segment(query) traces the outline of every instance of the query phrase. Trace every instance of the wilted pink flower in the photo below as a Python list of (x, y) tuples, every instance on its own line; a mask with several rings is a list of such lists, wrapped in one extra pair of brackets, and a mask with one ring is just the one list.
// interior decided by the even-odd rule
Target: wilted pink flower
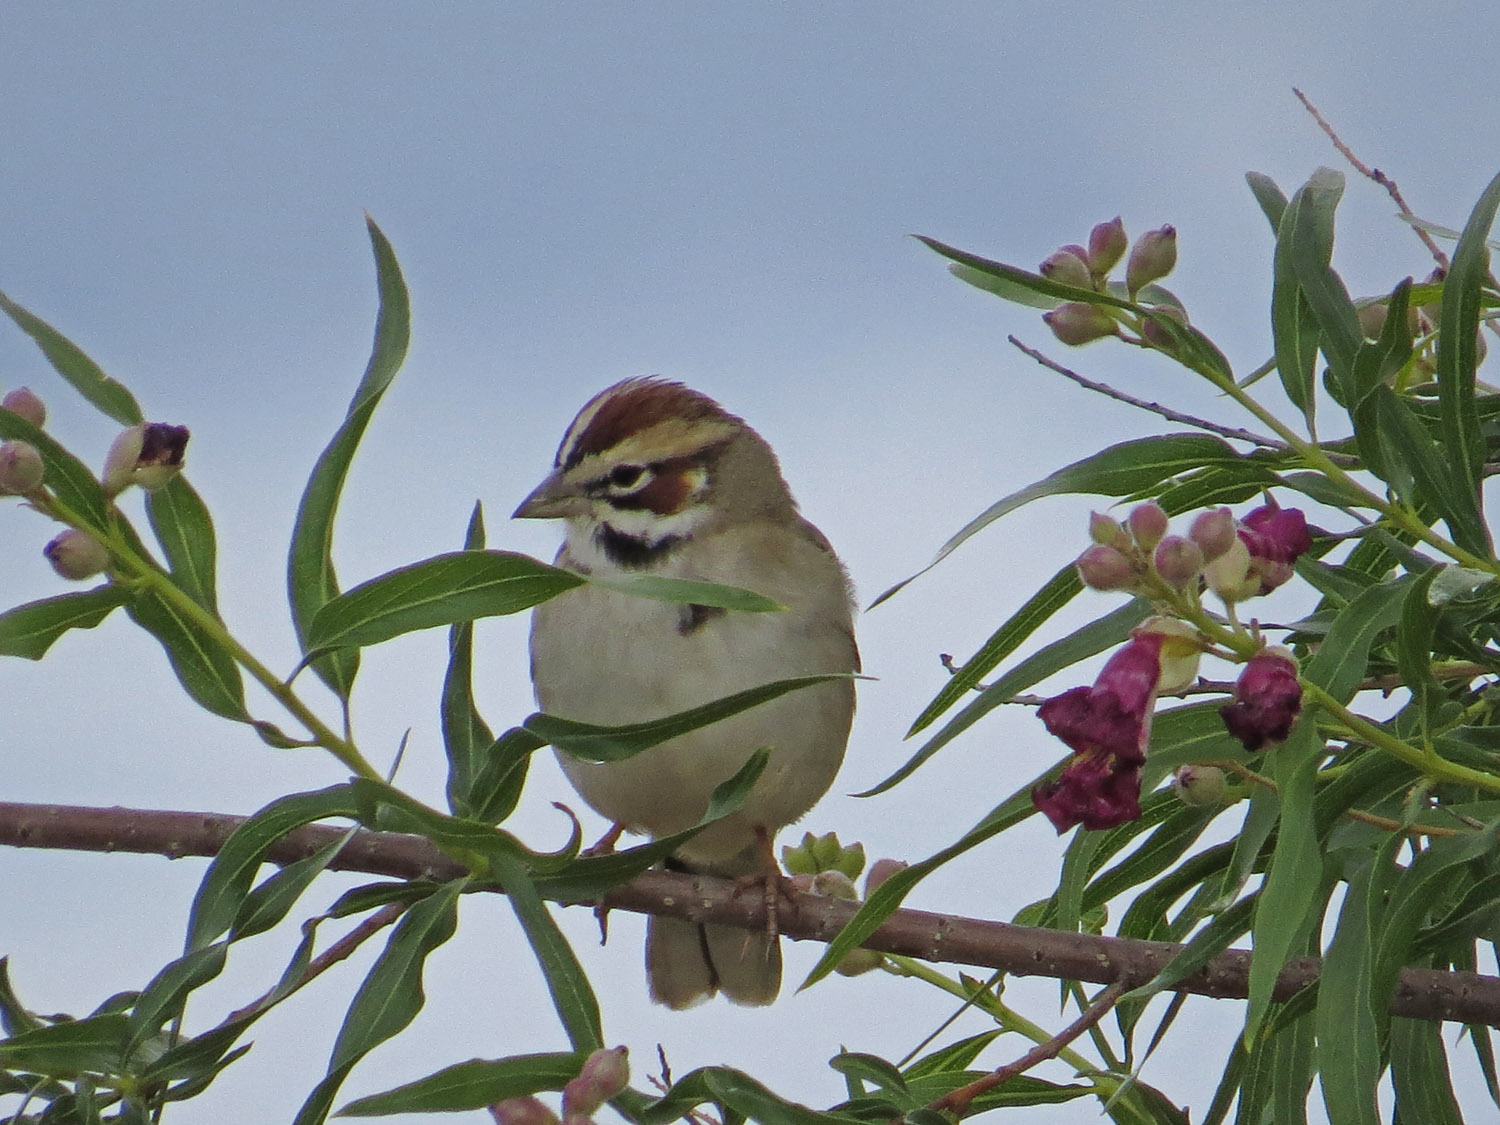
[(1296, 559), (1313, 545), (1304, 513), (1296, 508), (1282, 508), (1271, 498), (1266, 503), (1247, 514), (1240, 522), (1239, 537), (1245, 544), (1251, 556), (1250, 572), (1261, 580), (1259, 594), (1267, 594), (1290, 579)]
[(1221, 707), (1220, 714), (1229, 733), (1241, 742), (1247, 751), (1256, 752), (1271, 744), (1280, 743), (1288, 737), (1300, 713), (1302, 691), (1298, 678), (1298, 664), (1290, 650), (1280, 646), (1267, 646), (1248, 661), (1236, 684), (1234, 701)]
[(1092, 687), (1076, 687), (1044, 702), (1037, 712), (1049, 731), (1070, 747), (1075, 755), (1058, 779), (1038, 785), (1031, 793), (1035, 806), (1046, 815), (1060, 834), (1078, 823), (1091, 830), (1113, 827), (1139, 817), (1140, 779), (1160, 675), (1160, 656), (1164, 638), (1160, 633), (1144, 633), (1133, 637), (1109, 659)]

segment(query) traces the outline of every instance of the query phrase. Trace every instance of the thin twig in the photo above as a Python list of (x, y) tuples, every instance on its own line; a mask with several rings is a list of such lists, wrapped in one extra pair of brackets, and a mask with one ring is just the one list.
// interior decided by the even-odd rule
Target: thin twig
[(1078, 1019), (1044, 1043), (1039, 1044), (1018, 1059), (930, 1103), (927, 1108), (941, 1112), (950, 1112), (961, 1118), (967, 1113), (972, 1102), (981, 1095), (1043, 1062), (1052, 1059), (1066, 1047), (1094, 1026), (1108, 1013), (1126, 989), (1120, 981), (1107, 987), (1093, 1003)]
[[(1291, 446), (1277, 439), (1238, 427), (1227, 426), (1176, 410), (1153, 401), (1144, 400), (1082, 375), (1023, 343), (1014, 335), (1008, 335), (1007, 340), (1019, 350), (1043, 366), (1089, 390), (1171, 421), (1207, 431), (1230, 440), (1239, 441), (1279, 452), (1291, 452)], [(1359, 467), (1358, 458), (1325, 451), (1330, 460), (1345, 467)]]
[[(1395, 181), (1378, 169), (1370, 168), (1359, 159), (1302, 91), (1294, 87), (1293, 92), (1326, 135), (1340, 155), (1358, 172), (1386, 190), (1396, 204), (1401, 214), (1410, 220), (1416, 217), (1404, 199)], [(1415, 223), (1409, 223), (1442, 270), (1446, 272), (1450, 265), (1449, 258), (1425, 230)]]

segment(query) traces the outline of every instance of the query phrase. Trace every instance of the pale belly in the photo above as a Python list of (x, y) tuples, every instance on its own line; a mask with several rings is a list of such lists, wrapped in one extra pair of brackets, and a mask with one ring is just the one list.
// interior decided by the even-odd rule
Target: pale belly
[[(582, 721), (615, 725), (663, 717), (772, 680), (815, 673), (853, 671), (852, 644), (830, 624), (822, 634), (792, 613), (720, 615), (688, 633), (679, 631), (680, 607), (581, 586), (537, 608), (533, 629), (533, 660), (539, 703), (549, 713)], [(759, 746), (772, 747), (769, 764), (741, 810), (699, 835), (679, 853), (697, 865), (726, 865), (754, 842), (757, 827), (774, 831), (800, 818), (828, 790), (841, 762), (853, 711), (853, 683), (837, 683), (801, 689), (617, 763), (587, 763), (559, 752), (561, 766), (585, 801), (603, 817), (657, 838), (690, 827), (703, 816), (713, 789), (736, 772)]]

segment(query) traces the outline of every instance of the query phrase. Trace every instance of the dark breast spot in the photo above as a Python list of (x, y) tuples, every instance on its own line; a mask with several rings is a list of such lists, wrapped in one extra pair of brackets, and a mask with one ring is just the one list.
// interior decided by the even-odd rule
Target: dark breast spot
[(682, 605), (679, 610), (678, 633), (685, 636), (697, 631), (711, 621), (723, 616), (727, 610), (721, 607), (714, 607), (696, 604)]

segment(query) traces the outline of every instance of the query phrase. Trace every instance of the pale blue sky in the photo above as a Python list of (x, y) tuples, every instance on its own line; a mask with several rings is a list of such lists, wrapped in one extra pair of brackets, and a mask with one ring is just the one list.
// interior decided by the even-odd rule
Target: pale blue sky
[[(1242, 373), (1266, 357), (1270, 235), (1241, 178), (1255, 168), (1293, 188), (1318, 165), (1341, 163), (1290, 93), (1302, 86), (1367, 160), (1396, 176), (1418, 213), (1457, 226), (1500, 161), (1500, 90), (1493, 77), (1497, 16), (1490, 5), (1300, 4), (1062, 4), (511, 4), (7, 5), (0, 53), (0, 287), (79, 342), (159, 418), (191, 427), (190, 473), (220, 522), (225, 618), (278, 667), (294, 661), (280, 594), (286, 537), (306, 470), (341, 415), (367, 354), (375, 304), (363, 209), (392, 239), (413, 294), (414, 340), (407, 367), (376, 418), (347, 497), (338, 558), (347, 582), (456, 545), (475, 497), (487, 503), (492, 544), (550, 555), (556, 531), (504, 519), (544, 471), (563, 428), (588, 395), (623, 376), (657, 371), (707, 390), (768, 435), (806, 512), (838, 545), (866, 599), (910, 571), (985, 504), (1110, 440), (1163, 428), (1057, 381), (1004, 344), (1007, 332), (1047, 345), (1040, 320), (959, 285), (913, 231), (1028, 266), (1117, 213), (1132, 234), (1172, 221), (1182, 248), (1173, 287)], [(1082, 503), (1056, 502), (1012, 517), (860, 624), (868, 683), (844, 775), (807, 826), (864, 839), (872, 854), (919, 858), (941, 847), (1061, 751), (1025, 713), (997, 715), (881, 802), (848, 799), (905, 759), (899, 735), (944, 679), (937, 652), (967, 653), (1083, 542)], [(337, 780), (330, 761), (273, 751), (181, 701), (158, 650), (121, 619), (64, 641), (44, 664), (0, 663), (0, 755), (9, 799), (250, 811), (278, 793)], [(620, 917), (607, 950), (590, 946), (591, 918), (564, 913), (604, 993), (607, 1034), (630, 1045), (643, 1072), (661, 1041), (679, 1074), (703, 1062), (732, 1061), (814, 1105), (835, 1100), (841, 1084), (821, 1063), (840, 1045), (899, 1055), (946, 1007), (898, 981), (832, 981), (763, 1013), (713, 1006), (680, 1016), (644, 1006), (636, 922)], [(22, 996), (47, 1011), (86, 1009), (114, 990), (136, 986), (178, 946), (197, 862), (0, 852), (0, 879), (15, 892), (0, 937)], [(555, 1048), (563, 1042), (500, 904), (465, 903), (464, 937), (433, 961), (430, 1014), (351, 1079), (350, 1093), (379, 1089), (456, 1059)], [(182, 1120), (285, 1121), (321, 1072), (353, 973), (315, 988)], [(403, 781), (433, 795), (441, 778), (434, 710), (444, 642), (434, 633), (374, 653), (357, 696), (359, 730), (374, 757), (414, 727)], [(1052, 886), (1059, 846), (1038, 823), (924, 886), (915, 904), (1005, 917)], [(1356, 293), (1380, 291), (1429, 264), (1376, 187), (1351, 179), (1337, 258)], [(97, 464), (112, 429), (62, 387), (19, 331), (0, 331), (0, 389), (30, 383), (52, 405), (52, 432)], [(1238, 1012), (1202, 1001), (1145, 1076), (1202, 1110), (1212, 1085), (1197, 1044), (1229, 1042)], [(1103, 346), (1064, 357), (1091, 375), (1239, 423), (1179, 369)], [(0, 598), (6, 605), (59, 591), (38, 549), (52, 532), (14, 504), (0, 508)], [(528, 712), (523, 621), (481, 629), (481, 699), (496, 726)], [(242, 953), (217, 1002), (233, 1007), (277, 972), (293, 938), (282, 933)], [(528, 839), (552, 847), (566, 829), (546, 802), (571, 797), (555, 770), (538, 769), (528, 800)], [(1045, 1017), (1056, 988), (1016, 986)], [(812, 964), (814, 949), (789, 951), (789, 981)], [(1082, 1121), (1076, 1105), (1027, 1120)]]

